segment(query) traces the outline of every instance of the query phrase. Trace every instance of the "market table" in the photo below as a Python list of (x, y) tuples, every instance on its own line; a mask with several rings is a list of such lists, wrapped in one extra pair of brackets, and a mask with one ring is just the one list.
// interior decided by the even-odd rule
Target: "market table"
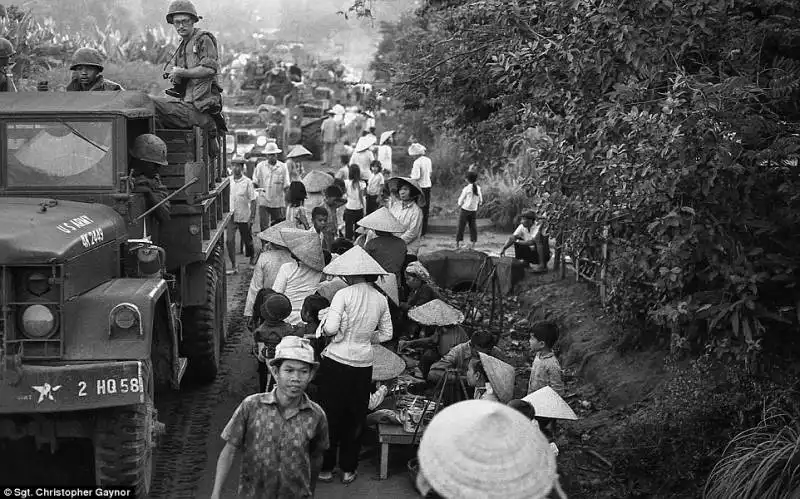
[(414, 445), (418, 444), (423, 431), (418, 432), (416, 435), (405, 431), (402, 425), (396, 425), (381, 423), (378, 426), (378, 439), (381, 446), (380, 461), (379, 472), (380, 470), (379, 478), (382, 480), (388, 478), (388, 471), (389, 445)]

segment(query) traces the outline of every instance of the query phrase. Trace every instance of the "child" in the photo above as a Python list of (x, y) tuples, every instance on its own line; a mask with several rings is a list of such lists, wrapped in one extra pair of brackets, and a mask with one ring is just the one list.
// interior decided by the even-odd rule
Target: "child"
[(366, 214), (370, 214), (379, 208), (379, 199), (382, 198), (385, 182), (382, 172), (383, 168), (381, 162), (376, 160), (371, 163), (370, 168), (372, 175), (367, 183), (366, 198)]
[(287, 194), (287, 201), (286, 220), (293, 221), (298, 229), (308, 230), (311, 226), (309, 222), (304, 204), (307, 194), (304, 184), (300, 181), (291, 181)]
[(465, 226), (469, 223), (470, 237), (470, 241), (469, 249), (473, 249), (477, 239), (476, 214), (479, 206), (483, 201), (481, 188), (476, 184), (478, 173), (470, 170), (466, 175), (468, 185), (463, 188), (458, 200), (458, 205), (460, 208), (460, 213), (456, 238), (456, 248), (458, 249), (463, 238)]
[(323, 248), (327, 247), (332, 249), (333, 243), (338, 237), (339, 216), (338, 215), (339, 208), (347, 202), (342, 199), (342, 190), (335, 185), (330, 185), (324, 191), (324, 198), (322, 203), (319, 207), (324, 208), (328, 214), (326, 224), (323, 231), (326, 242)]
[[(520, 399), (514, 399), (508, 402), (508, 406), (515, 409), (529, 419), (536, 428), (540, 428), (539, 425), (538, 419), (547, 419), (545, 418), (536, 418), (535, 408), (528, 402)], [(549, 430), (544, 430), (543, 433), (550, 443), (550, 446), (555, 456), (558, 456), (559, 452), (557, 445), (552, 440), (552, 435)]]
[[(559, 362), (552, 351), (554, 345), (558, 338), (559, 334), (557, 325), (551, 321), (542, 321), (534, 324), (531, 330), (530, 347), (534, 355), (527, 393), (530, 394), (548, 385), (559, 394), (563, 396), (564, 385), (562, 380), (561, 367)], [(555, 429), (555, 420), (548, 418), (537, 418), (541, 429), (551, 440)]]
[(347, 180), (349, 171), (349, 163), (350, 155), (340, 155), (340, 167), (334, 176), (334, 179)]
[(294, 327), (283, 321), (291, 314), (292, 308), (290, 300), (284, 294), (273, 292), (264, 301), (262, 308), (262, 314), (265, 320), (254, 332), (255, 348), (255, 354), (259, 362), (258, 368), (260, 392), (265, 392), (271, 389), (271, 378), (267, 364), (275, 355), (275, 348), (285, 336), (298, 336)]
[(352, 241), (356, 238), (355, 233), (356, 223), (364, 217), (364, 192), (367, 184), (361, 180), (361, 173), (359, 165), (355, 164), (349, 165), (348, 180), (346, 187), (346, 201), (344, 214), (345, 228), (345, 238)]

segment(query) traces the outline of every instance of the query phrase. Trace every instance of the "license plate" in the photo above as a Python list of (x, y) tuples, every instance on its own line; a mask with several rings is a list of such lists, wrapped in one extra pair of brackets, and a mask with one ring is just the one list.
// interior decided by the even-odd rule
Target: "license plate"
[(58, 366), (23, 365), (21, 381), (12, 385), (6, 381), (0, 385), (0, 413), (54, 412), (144, 403), (146, 390), (140, 361), (123, 361)]

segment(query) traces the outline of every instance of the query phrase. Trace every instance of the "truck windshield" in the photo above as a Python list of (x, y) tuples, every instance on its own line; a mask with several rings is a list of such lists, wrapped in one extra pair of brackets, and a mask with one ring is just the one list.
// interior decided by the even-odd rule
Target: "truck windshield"
[(58, 121), (6, 121), (7, 186), (14, 188), (83, 186), (109, 187), (114, 185), (112, 139), (112, 124), (110, 120), (94, 121)]

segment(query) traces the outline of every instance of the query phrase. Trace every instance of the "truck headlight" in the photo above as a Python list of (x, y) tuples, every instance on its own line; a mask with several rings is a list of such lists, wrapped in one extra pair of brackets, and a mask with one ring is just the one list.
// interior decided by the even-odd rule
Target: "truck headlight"
[(36, 304), (27, 307), (23, 312), (21, 318), (21, 324), (23, 332), (26, 336), (32, 339), (44, 339), (51, 335), (56, 329), (56, 320), (54, 315), (48, 307), (40, 304)]
[(109, 333), (110, 337), (128, 336), (132, 334), (137, 335), (142, 335), (142, 323), (140, 311), (136, 305), (129, 303), (122, 303), (114, 307), (109, 314)]

